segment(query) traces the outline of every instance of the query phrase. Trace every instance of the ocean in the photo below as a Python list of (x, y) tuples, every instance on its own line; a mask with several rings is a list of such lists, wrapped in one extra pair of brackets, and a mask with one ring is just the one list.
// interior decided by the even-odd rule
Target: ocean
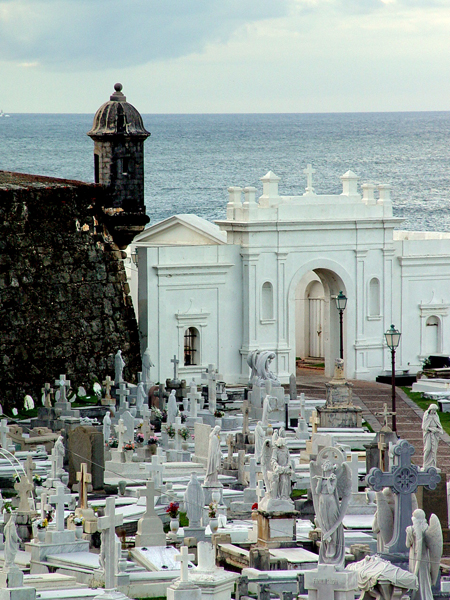
[[(450, 112), (410, 112), (404, 113), (167, 115), (143, 115), (144, 125), (152, 134), (145, 144), (145, 191), (147, 210), (153, 224), (176, 213), (194, 213), (211, 221), (225, 217), (229, 186), (254, 186), (262, 192), (261, 177), (271, 170), (281, 178), (279, 188), (281, 195), (301, 195), (307, 183), (303, 170), (309, 162), (316, 171), (313, 182), (317, 194), (337, 194), (342, 190), (339, 177), (350, 169), (360, 176), (360, 182), (391, 183), (394, 215), (405, 219), (401, 229), (450, 231)], [(10, 118), (0, 118), (0, 169), (93, 182), (93, 141), (85, 135), (92, 125), (93, 115), (79, 114), (11, 114)]]

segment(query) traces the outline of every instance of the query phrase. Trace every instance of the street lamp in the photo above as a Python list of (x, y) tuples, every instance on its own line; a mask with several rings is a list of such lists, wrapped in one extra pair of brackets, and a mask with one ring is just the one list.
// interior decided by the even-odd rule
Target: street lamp
[(395, 433), (397, 431), (396, 420), (396, 406), (395, 383), (395, 351), (398, 346), (400, 341), (401, 334), (392, 324), (391, 327), (386, 331), (385, 335), (387, 346), (391, 349), (392, 365), (392, 375), (391, 379), (392, 393), (392, 429)]
[(346, 307), (347, 298), (341, 290), (335, 298), (336, 303), (336, 307), (339, 312), (340, 320), (340, 358), (342, 359), (344, 358), (343, 347), (343, 313)]

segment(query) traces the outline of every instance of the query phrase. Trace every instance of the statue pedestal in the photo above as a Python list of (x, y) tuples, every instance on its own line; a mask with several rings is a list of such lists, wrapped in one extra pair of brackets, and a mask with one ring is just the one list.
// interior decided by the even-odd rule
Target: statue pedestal
[(318, 569), (304, 572), (304, 586), (308, 591), (308, 600), (354, 600), (356, 591), (358, 590), (357, 579), (357, 573), (352, 571), (336, 571), (335, 565), (320, 565)]
[(340, 406), (332, 406), (316, 407), (317, 413), (320, 419), (320, 428), (362, 428), (362, 409), (351, 405), (342, 405)]
[(291, 512), (268, 512), (261, 510), (257, 510), (258, 518), (258, 540), (257, 545), (261, 547), (270, 548), (278, 548), (282, 542), (294, 542), (296, 539), (296, 519), (298, 512), (293, 509)]

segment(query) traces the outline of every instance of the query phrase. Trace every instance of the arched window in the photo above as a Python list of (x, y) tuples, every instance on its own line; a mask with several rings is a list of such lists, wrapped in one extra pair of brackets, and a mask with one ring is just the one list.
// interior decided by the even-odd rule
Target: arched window
[(426, 320), (425, 335), (425, 350), (427, 355), (437, 354), (441, 352), (440, 343), (440, 319), (436, 316), (431, 316)]
[(273, 319), (273, 285), (269, 282), (265, 282), (262, 287), (261, 302), (261, 320), (269, 320)]
[(184, 337), (184, 366), (199, 365), (200, 363), (199, 349), (200, 337), (199, 331), (194, 327), (190, 327), (185, 330)]
[(380, 307), (380, 281), (376, 278), (371, 278), (369, 285), (369, 316), (380, 316), (381, 312)]

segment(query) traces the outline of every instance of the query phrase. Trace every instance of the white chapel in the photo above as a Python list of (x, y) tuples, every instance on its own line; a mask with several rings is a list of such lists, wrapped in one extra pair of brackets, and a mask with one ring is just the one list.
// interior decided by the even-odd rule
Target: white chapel
[(152, 374), (157, 382), (173, 375), (172, 357), (178, 355), (180, 379), (197, 378), (213, 362), (227, 383), (248, 382), (247, 354), (256, 349), (273, 351), (276, 356), (271, 367), (284, 384), (295, 371), (297, 357), (324, 358), (326, 375), (331, 375), (340, 350), (340, 321), (335, 299), (341, 290), (348, 300), (343, 316), (343, 346), (347, 378), (371, 380), (390, 368), (391, 356), (383, 334), (393, 323), (402, 334), (396, 357), (397, 368), (415, 373), (429, 354), (450, 355), (450, 233), (401, 231), (402, 220), (393, 216), (389, 185), (358, 184), (358, 177), (351, 170), (341, 176), (342, 191), (341, 195), (319, 195), (313, 187), (313, 169), (310, 164), (305, 170), (307, 182), (306, 190), (298, 196), (279, 196), (279, 178), (271, 171), (262, 177), (263, 194), (257, 199), (255, 187), (230, 187), (225, 220), (211, 223), (194, 215), (176, 215), (149, 227), (136, 237), (130, 251), (137, 251), (139, 270), (131, 272), (131, 286), (140, 326), (142, 351), (148, 347), (156, 369)]

